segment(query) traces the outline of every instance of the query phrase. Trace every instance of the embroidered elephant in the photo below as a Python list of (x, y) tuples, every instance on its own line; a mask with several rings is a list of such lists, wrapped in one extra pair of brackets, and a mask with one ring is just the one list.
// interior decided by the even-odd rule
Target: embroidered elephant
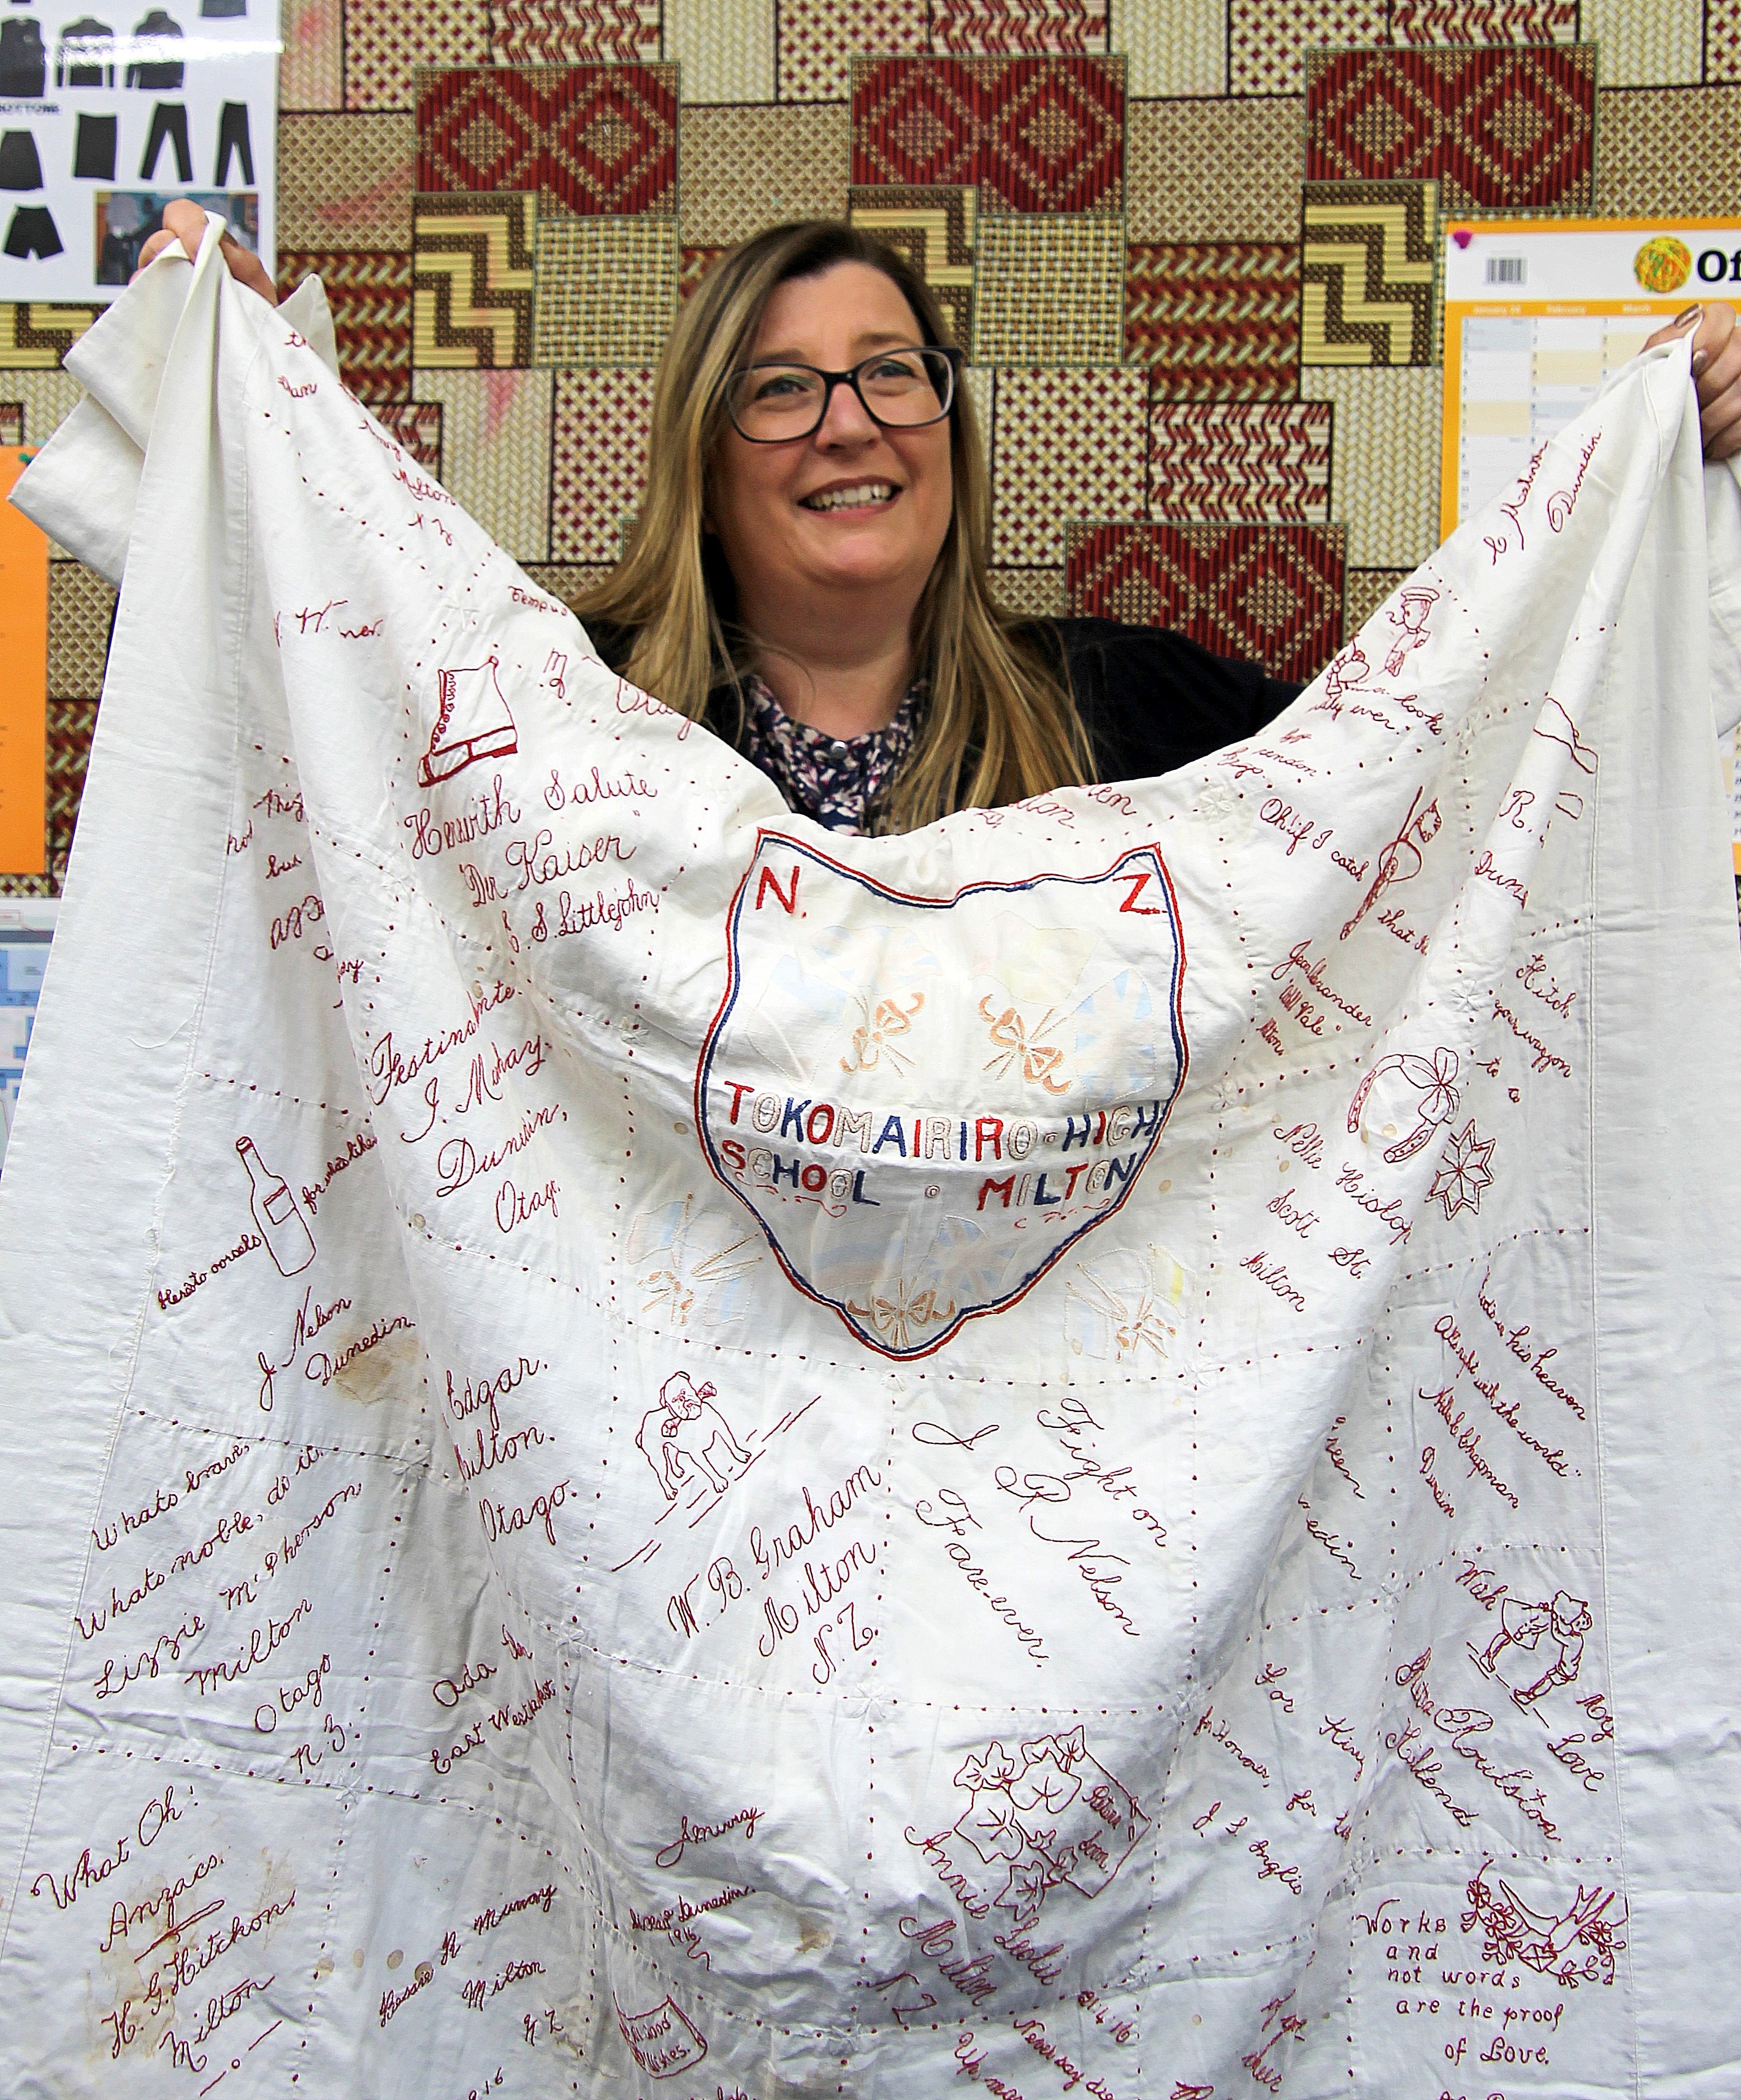
[[(725, 1418), (711, 1403), (716, 1389), (709, 1382), (695, 1387), (687, 1373), (678, 1372), (661, 1386), (659, 1404), (645, 1414), (634, 1440), (656, 1473), (666, 1502), (675, 1502), (679, 1487), (687, 1480), (704, 1478), (714, 1493), (722, 1492), (736, 1472), (740, 1473), (750, 1462), (750, 1455), (738, 1442)], [(723, 1446), (723, 1471), (714, 1455), (716, 1446)]]

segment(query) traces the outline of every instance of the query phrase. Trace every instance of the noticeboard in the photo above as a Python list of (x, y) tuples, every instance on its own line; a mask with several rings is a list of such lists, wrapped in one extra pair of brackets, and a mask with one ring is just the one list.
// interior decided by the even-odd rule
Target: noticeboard
[(279, 33), (277, 0), (135, 0), (120, 14), (104, 0), (38, 0), (26, 11), (16, 6), (0, 9), (0, 302), (73, 304), (107, 302), (124, 288), (167, 201), (184, 196), (223, 216), (236, 239), (260, 253), (270, 272), (275, 265), (273, 213)]
[[(1444, 252), (1444, 381), (1441, 491), (1441, 536), (1525, 472), (1535, 452), (1589, 403), (1607, 377), (1640, 352), (1651, 335), (1691, 303), (1722, 300), (1741, 310), (1741, 218), (1675, 221), (1570, 219), (1452, 222), (1446, 227)], [(1734, 866), (1741, 876), (1741, 792), (1733, 743), (1724, 760), (1736, 802)]]

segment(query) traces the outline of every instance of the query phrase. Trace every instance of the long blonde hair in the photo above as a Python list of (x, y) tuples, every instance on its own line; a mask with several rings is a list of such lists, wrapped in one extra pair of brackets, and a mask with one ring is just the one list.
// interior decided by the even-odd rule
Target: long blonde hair
[[(675, 709), (699, 720), (715, 686), (735, 686), (756, 657), (756, 638), (736, 624), (732, 582), (718, 540), (704, 532), (709, 471), (727, 423), (724, 382), (748, 353), (775, 287), (851, 260), (882, 271), (906, 297), (928, 344), (946, 345), (948, 332), (935, 299), (902, 257), (863, 232), (835, 221), (811, 220), (775, 227), (741, 244), (715, 263), (679, 312), (656, 380), (645, 496), (620, 565), (576, 606), (580, 615), (633, 634), (625, 675)], [(1041, 647), (993, 598), (987, 571), (990, 489), (971, 396), (958, 386), (949, 421), (954, 505), (948, 532), (914, 616), (914, 660), (929, 692), (919, 736), (869, 822), (878, 832), (906, 832), (962, 807), (997, 805), (1094, 779), (1092, 746), (1067, 687)]]

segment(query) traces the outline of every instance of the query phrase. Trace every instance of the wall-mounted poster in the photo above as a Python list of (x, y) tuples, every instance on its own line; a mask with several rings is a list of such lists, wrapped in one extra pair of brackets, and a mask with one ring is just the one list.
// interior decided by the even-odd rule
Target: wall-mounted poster
[(0, 301), (105, 302), (123, 288), (168, 201), (183, 195), (223, 215), (234, 235), (274, 267), (272, 210), (279, 31), (277, 0), (130, 0), (123, 10), (100, 0), (14, 0), (0, 12)]
[(1690, 305), (1717, 299), (1741, 307), (1741, 220), (1560, 219), (1451, 223), (1444, 254), (1444, 373), (1440, 531), (1447, 538), (1457, 523), (1526, 472), (1536, 448), (1588, 406), (1605, 380), (1642, 349), (1650, 335)]
[[(1690, 304), (1720, 300), (1741, 307), (1741, 218), (1673, 221), (1555, 219), (1452, 223), (1444, 250), (1443, 417), (1441, 463), (1441, 532), (1447, 538), (1462, 518), (1518, 480), (1524, 488), (1539, 448), (1587, 407), (1605, 381), (1642, 351), (1651, 334)], [(1732, 796), (1734, 871), (1741, 880), (1741, 748), (1734, 737), (1724, 743), (1725, 777)]]

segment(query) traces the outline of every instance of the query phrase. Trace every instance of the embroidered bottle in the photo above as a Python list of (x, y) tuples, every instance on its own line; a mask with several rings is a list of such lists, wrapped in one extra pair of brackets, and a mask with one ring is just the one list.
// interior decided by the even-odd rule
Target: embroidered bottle
[(251, 1137), (245, 1136), (236, 1140), (236, 1149), (250, 1178), (250, 1207), (256, 1225), (276, 1267), (286, 1278), (301, 1272), (313, 1262), (316, 1251), (312, 1235), (286, 1180), (265, 1165)]

